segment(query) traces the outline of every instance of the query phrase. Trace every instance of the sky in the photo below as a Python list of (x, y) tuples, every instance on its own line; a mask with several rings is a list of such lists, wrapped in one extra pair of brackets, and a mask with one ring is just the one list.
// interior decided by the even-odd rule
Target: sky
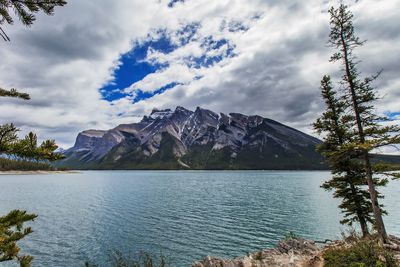
[[(40, 138), (53, 138), (64, 149), (72, 146), (78, 133), (87, 129), (111, 129), (119, 124), (136, 122), (154, 108), (174, 108), (180, 105), (192, 110), (198, 106), (222, 113), (237, 112), (251, 115), (256, 114), (273, 119), (315, 136), (311, 125), (324, 109), (319, 90), (320, 78), (325, 74), (339, 75), (340, 66), (328, 62), (333, 50), (327, 44), (329, 33), (329, 16), (326, 11), (332, 5), (338, 5), (339, 1), (314, 0), (123, 0), (69, 0), (65, 7), (57, 8), (54, 16), (38, 15), (34, 25), (28, 29), (16, 22), (13, 26), (2, 25), (12, 42), (0, 42), (0, 85), (6, 88), (14, 87), (31, 94), (32, 101), (1, 98), (0, 123), (14, 122), (25, 133), (30, 130), (37, 132)], [(378, 112), (389, 116), (394, 124), (400, 121), (400, 26), (400, 0), (347, 0), (354, 15), (354, 25), (359, 36), (368, 42), (356, 52), (360, 61), (360, 69), (366, 76), (384, 70), (375, 84), (382, 99), (376, 103)], [(384, 152), (399, 153), (393, 147)]]

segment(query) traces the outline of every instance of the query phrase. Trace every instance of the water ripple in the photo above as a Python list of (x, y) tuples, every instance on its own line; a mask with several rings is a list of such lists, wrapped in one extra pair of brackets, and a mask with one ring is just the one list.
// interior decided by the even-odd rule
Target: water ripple
[[(87, 259), (100, 266), (109, 266), (109, 253), (116, 248), (125, 253), (134, 253), (143, 250), (156, 254), (161, 251), (170, 258), (172, 266), (190, 266), (190, 262), (208, 255), (231, 257), (241, 255), (247, 252), (272, 246), (288, 232), (292, 231), (307, 238), (336, 238), (342, 229), (338, 223), (340, 215), (336, 207), (338, 203), (329, 193), (323, 191), (319, 186), (330, 174), (326, 172), (245, 171), (135, 171), (95, 172), (91, 171), (78, 174), (58, 175), (0, 176), (0, 213), (16, 208), (23, 209), (39, 214), (39, 218), (31, 225), (36, 231), (22, 243), (23, 250), (35, 256), (34, 266), (82, 266)], [(400, 235), (398, 202), (400, 193), (400, 182), (395, 182), (385, 190), (386, 196), (385, 203), (390, 215), (385, 219), (389, 232)]]

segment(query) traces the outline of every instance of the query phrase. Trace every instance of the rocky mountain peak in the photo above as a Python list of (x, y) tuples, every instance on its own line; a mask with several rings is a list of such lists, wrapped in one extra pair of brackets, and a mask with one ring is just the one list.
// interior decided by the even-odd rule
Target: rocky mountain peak
[(107, 168), (134, 168), (154, 166), (183, 166), (191, 168), (280, 168), (285, 161), (285, 168), (304, 168), (301, 166), (321, 166), (321, 157), (315, 151), (315, 146), (320, 140), (272, 120), (255, 115), (249, 116), (240, 113), (218, 114), (212, 111), (198, 107), (193, 111), (180, 106), (174, 109), (154, 109), (138, 123), (120, 125), (108, 131), (88, 130), (79, 134), (73, 147), (65, 152), (67, 159), (63, 162), (77, 162), (85, 166), (110, 166)]
[(149, 117), (153, 119), (162, 119), (162, 118), (171, 116), (173, 113), (171, 109), (153, 109)]
[(99, 130), (89, 129), (91, 130), (86, 130), (81, 132), (80, 134), (88, 137), (100, 138), (103, 137), (106, 132), (107, 131)]
[(193, 111), (191, 111), (181, 106), (177, 106), (175, 109), (175, 113), (193, 113)]

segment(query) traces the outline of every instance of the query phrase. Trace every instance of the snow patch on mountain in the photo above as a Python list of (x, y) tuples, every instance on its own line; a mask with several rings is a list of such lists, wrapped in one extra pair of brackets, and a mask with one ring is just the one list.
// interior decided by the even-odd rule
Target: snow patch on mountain
[(65, 152), (67, 157), (87, 161), (100, 161), (111, 153), (114, 162), (125, 157), (119, 154), (140, 153), (145, 157), (150, 157), (165, 149), (172, 152), (177, 159), (182, 157), (199, 147), (208, 147), (210, 152), (228, 149), (231, 160), (240, 157), (241, 151), (246, 150), (258, 151), (263, 153), (268, 150), (281, 151), (274, 154), (278, 157), (282, 151), (297, 153), (298, 146), (305, 147), (318, 144), (319, 140), (275, 121), (256, 115), (249, 116), (238, 113), (218, 114), (212, 111), (198, 107), (194, 112), (178, 105), (175, 110), (167, 109), (153, 109), (150, 115), (146, 116), (138, 123), (120, 125), (108, 131), (92, 130), (83, 131), (78, 135), (74, 146)]

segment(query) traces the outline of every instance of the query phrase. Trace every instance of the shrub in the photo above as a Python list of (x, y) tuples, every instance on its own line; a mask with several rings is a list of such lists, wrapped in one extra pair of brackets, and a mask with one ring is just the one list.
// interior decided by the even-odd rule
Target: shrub
[(49, 164), (41, 162), (28, 161), (22, 160), (13, 160), (5, 158), (0, 158), (0, 171), (13, 171), (17, 170), (22, 171), (30, 171), (45, 170), (45, 171), (49, 170), (53, 170), (53, 167)]
[(261, 251), (257, 252), (254, 256), (254, 259), (258, 261), (260, 261), (264, 258), (261, 256), (263, 256)]
[(284, 236), (284, 240), (286, 240), (299, 239), (299, 236), (293, 232), (291, 230), (290, 232), (285, 234)]
[[(126, 256), (122, 254), (122, 253), (118, 251), (114, 251), (111, 255), (111, 266), (114, 267), (165, 267), (169, 266), (166, 261), (166, 257), (161, 253), (159, 257), (155, 257), (150, 254), (145, 252), (141, 252), (136, 255), (130, 255)], [(87, 262), (83, 265), (86, 267), (99, 267), (97, 265)]]
[(331, 248), (326, 251), (323, 256), (325, 264), (323, 265), (326, 267), (398, 267), (394, 255), (378, 245), (377, 241), (373, 240), (360, 240), (347, 247)]
[(157, 266), (162, 267), (166, 267), (166, 261), (164, 256), (160, 254), (160, 258), (158, 260), (154, 257), (148, 253), (142, 252), (136, 257), (127, 257), (123, 256), (120, 252), (115, 252), (113, 256), (113, 263), (112, 265), (116, 267), (155, 267)]

